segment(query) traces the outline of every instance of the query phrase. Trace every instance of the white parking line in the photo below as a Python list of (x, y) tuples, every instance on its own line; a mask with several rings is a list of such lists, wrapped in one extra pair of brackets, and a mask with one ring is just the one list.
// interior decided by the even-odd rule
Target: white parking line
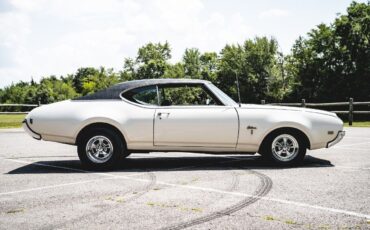
[(358, 151), (370, 151), (370, 149), (368, 148), (347, 148), (343, 147), (345, 148), (341, 147), (336, 147), (335, 149), (351, 150)]
[(60, 187), (75, 185), (89, 183), (103, 180), (116, 179), (118, 178), (118, 176), (116, 177), (108, 177), (96, 179), (82, 181), (76, 182), (67, 183), (54, 185), (46, 186), (39, 187), (15, 191), (5, 192), (0, 193), (0, 196), (5, 195), (20, 193), (27, 192), (35, 191), (39, 190), (50, 189)]
[[(40, 190), (49, 189), (68, 186), (93, 182), (112, 179), (125, 179), (146, 173), (147, 172), (142, 172), (130, 174), (125, 176), (106, 173), (98, 173), (84, 170), (66, 167), (52, 165), (33, 162), (31, 162), (20, 160), (11, 159), (7, 158), (3, 158), (3, 160), (5, 160), (14, 162), (22, 164), (28, 164), (41, 166), (45, 167), (49, 167), (61, 169), (74, 171), (95, 174), (104, 176), (108, 176), (109, 177), (88, 180), (61, 184), (45, 186), (33, 188), (26, 189), (0, 193), (0, 197), (2, 195), (6, 195), (20, 193), (33, 191)], [(182, 167), (172, 168), (169, 170), (180, 170), (193, 168), (201, 166), (205, 166), (210, 164), (214, 164), (215, 162), (199, 165), (186, 166)], [(246, 160), (244, 159), (236, 159), (232, 160), (228, 160), (226, 161), (216, 162), (219, 163), (232, 162)], [(219, 158), (223, 158), (225, 157), (221, 157)]]
[[(262, 200), (272, 201), (280, 203), (309, 208), (321, 210), (336, 213), (353, 216), (361, 218), (365, 218), (370, 219), (370, 215), (342, 209), (331, 208), (317, 205), (313, 205), (306, 203), (280, 199), (271, 197), (266, 197), (256, 196), (244, 193), (236, 192), (231, 192), (210, 188), (201, 187), (195, 186), (184, 185), (169, 183), (161, 181), (156, 181), (157, 184), (159, 184), (178, 188), (182, 188), (196, 190), (200, 191), (211, 192), (236, 196), (245, 197), (249, 197), (258, 198)], [(150, 182), (150, 180), (146, 179), (135, 178), (128, 176), (115, 176), (112, 174), (108, 174), (124, 179), (142, 182)], [(55, 167), (76, 171), (76, 169), (65, 167), (61, 167), (57, 166)], [(39, 165), (49, 167), (53, 167), (55, 166), (44, 164), (37, 164)], [(23, 163), (31, 164), (32, 162), (23, 161)], [(22, 163), (22, 162), (17, 160), (16, 162)], [(83, 170), (78, 170), (81, 171), (90, 172)], [(9, 160), (11, 159), (3, 159), (5, 160)], [(57, 188), (57, 185), (53, 186)], [(81, 182), (84, 183), (89, 183), (87, 182)]]
[(103, 173), (90, 171), (86, 170), (72, 168), (60, 166), (58, 166), (46, 164), (34, 162), (32, 162), (16, 159), (12, 159), (2, 158), (5, 160), (19, 163), (24, 164), (31, 164), (41, 166), (50, 167), (54, 168), (67, 170), (72, 171), (88, 173), (105, 176), (114, 177), (117, 175), (107, 173)]
[(357, 143), (342, 145), (337, 145), (332, 148), (338, 148), (341, 147), (339, 148), (350, 146), (360, 145), (365, 144), (370, 144), (370, 142), (360, 142), (362, 143)]
[(352, 139), (361, 139), (370, 140), (370, 138), (366, 137), (352, 136), (345, 136), (345, 139), (349, 139), (347, 138)]
[(244, 197), (249, 197), (258, 198), (264, 200), (272, 201), (280, 203), (288, 204), (302, 207), (306, 207), (316, 209), (327, 211), (354, 216), (362, 218), (365, 218), (370, 219), (370, 215), (341, 209), (331, 208), (317, 205), (313, 205), (305, 203), (286, 200), (270, 197), (268, 197), (264, 196), (264, 197), (252, 195), (244, 193), (236, 192), (230, 192), (216, 189), (200, 187), (196, 186), (182, 185), (169, 183), (158, 181), (156, 182), (159, 184), (166, 185), (174, 187), (178, 187), (196, 190), (225, 194)]
[(335, 166), (335, 167), (347, 169), (363, 170), (370, 170), (370, 168), (368, 167), (359, 167), (345, 166)]

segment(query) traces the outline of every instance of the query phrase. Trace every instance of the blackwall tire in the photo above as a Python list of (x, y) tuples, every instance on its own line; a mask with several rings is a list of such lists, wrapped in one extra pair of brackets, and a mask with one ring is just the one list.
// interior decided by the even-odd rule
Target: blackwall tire
[(263, 158), (264, 159), (276, 165), (285, 166), (293, 166), (298, 165), (302, 163), (306, 153), (307, 147), (301, 134), (297, 132), (290, 130), (282, 130), (269, 134), (264, 141), (260, 151)]
[(77, 146), (78, 154), (80, 160), (83, 166), (95, 170), (99, 170), (110, 169), (116, 166), (123, 158), (127, 156), (126, 152), (126, 148), (124, 143), (119, 136), (112, 130), (104, 128), (94, 128), (85, 132), (81, 138)]

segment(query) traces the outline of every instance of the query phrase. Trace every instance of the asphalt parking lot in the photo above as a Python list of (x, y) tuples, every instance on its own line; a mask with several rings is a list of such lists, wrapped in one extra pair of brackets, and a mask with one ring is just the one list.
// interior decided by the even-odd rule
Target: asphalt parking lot
[(309, 151), (302, 166), (294, 168), (278, 168), (267, 165), (257, 156), (229, 155), (211, 155), (188, 153), (156, 153), (131, 155), (117, 170), (106, 172), (89, 172), (81, 168), (76, 153), (76, 147), (67, 145), (34, 140), (20, 130), (0, 130), (0, 229), (78, 229), (83, 228), (100, 229), (104, 228), (137, 229), (281, 229), (293, 228), (314, 229), (370, 229), (370, 128), (346, 128), (347, 134), (343, 141), (331, 149)]

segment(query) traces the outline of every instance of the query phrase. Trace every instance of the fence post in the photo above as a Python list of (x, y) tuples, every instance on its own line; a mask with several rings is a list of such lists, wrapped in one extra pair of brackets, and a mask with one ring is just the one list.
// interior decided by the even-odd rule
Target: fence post
[(265, 100), (261, 100), (261, 104), (264, 105), (265, 104)]
[(349, 117), (348, 115), (349, 126), (352, 126), (353, 120), (353, 98), (349, 98)]
[(301, 103), (301, 107), (306, 107), (306, 104), (305, 99), (302, 99)]

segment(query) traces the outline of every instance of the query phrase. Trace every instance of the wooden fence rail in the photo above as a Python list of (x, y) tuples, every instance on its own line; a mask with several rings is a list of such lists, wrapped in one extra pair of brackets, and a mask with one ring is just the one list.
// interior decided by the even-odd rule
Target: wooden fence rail
[[(41, 106), (41, 105), (40, 101), (38, 104), (0, 104), (0, 107), (22, 107), (33, 108)], [(0, 114), (26, 114), (30, 112), (31, 111), (15, 112), (8, 112), (10, 111), (2, 112), (0, 110)]]
[[(348, 106), (348, 110), (342, 111), (330, 111), (339, 114), (348, 114), (348, 117), (349, 125), (352, 126), (353, 120), (353, 115), (356, 114), (370, 114), (370, 111), (355, 111), (354, 109), (354, 105), (370, 105), (370, 102), (354, 102), (353, 98), (350, 98), (348, 102), (340, 102), (320, 103), (306, 103), (305, 99), (301, 99), (301, 103), (271, 103), (269, 104), (277, 105), (290, 106), (311, 107), (315, 108), (316, 107), (327, 107), (344, 106)], [(266, 104), (266, 100), (261, 100), (261, 104)]]
[[(305, 99), (301, 99), (301, 103), (268, 103), (274, 105), (290, 106), (311, 107), (315, 108), (316, 107), (327, 107), (344, 106), (348, 106), (348, 110), (334, 111), (330, 111), (339, 114), (348, 114), (348, 117), (349, 125), (352, 126), (353, 120), (353, 114), (370, 114), (370, 111), (355, 111), (354, 109), (354, 105), (369, 105), (370, 107), (370, 102), (354, 102), (353, 98), (350, 98), (348, 102), (341, 102), (319, 103), (306, 103)], [(23, 107), (32, 108), (41, 106), (41, 105), (40, 101), (38, 104), (0, 104), (0, 107)], [(26, 114), (30, 111), (26, 111), (24, 112), (0, 112), (0, 114)], [(261, 100), (261, 104), (266, 104), (266, 100)]]
[(40, 104), (0, 104), (1, 107), (36, 107), (40, 106)]

